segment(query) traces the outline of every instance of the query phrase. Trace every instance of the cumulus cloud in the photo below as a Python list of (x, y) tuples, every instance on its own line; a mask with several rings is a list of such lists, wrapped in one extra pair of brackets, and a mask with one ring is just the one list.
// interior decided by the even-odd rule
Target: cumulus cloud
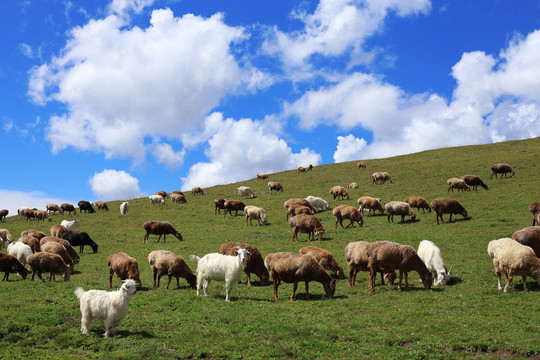
[(342, 136), (338, 136), (338, 142), (337, 149), (334, 153), (334, 159), (336, 163), (341, 162), (356, 160), (360, 159), (362, 155), (363, 150), (366, 148), (367, 144), (366, 140), (357, 138), (351, 134), (344, 137)]
[(153, 153), (154, 157), (158, 163), (164, 164), (168, 169), (173, 170), (182, 166), (184, 159), (185, 154), (185, 150), (178, 151), (174, 151), (171, 145), (167, 144), (155, 144), (154, 146)]
[(213, 113), (205, 121), (207, 129), (211, 127), (213, 134), (208, 141), (209, 147), (205, 152), (210, 162), (199, 162), (191, 167), (187, 176), (182, 179), (182, 189), (188, 189), (195, 186), (203, 187), (234, 182), (254, 177), (258, 173), (276, 172), (309, 164), (318, 165), (321, 161), (321, 156), (309, 149), (305, 148), (298, 153), (294, 153), (284, 140), (280, 139), (261, 122), (248, 119), (234, 120), (229, 118), (225, 119), (221, 113)]
[(126, 200), (143, 196), (139, 188), (138, 179), (123, 171), (107, 169), (95, 174), (89, 181), (90, 186), (96, 197), (103, 201)]

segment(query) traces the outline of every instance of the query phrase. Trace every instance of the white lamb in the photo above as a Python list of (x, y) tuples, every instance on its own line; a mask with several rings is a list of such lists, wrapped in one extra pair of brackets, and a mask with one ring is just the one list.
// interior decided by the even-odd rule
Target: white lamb
[(238, 196), (239, 198), (248, 197), (252, 198), (255, 197), (255, 191), (249, 187), (245, 186), (239, 186), (241, 187), (237, 188), (238, 192)]
[(452, 266), (449, 272), (443, 262), (443, 261), (440, 249), (431, 241), (427, 240), (422, 240), (419, 245), (417, 253), (424, 263), (428, 269), (433, 275), (434, 285), (438, 285), (443, 286), (450, 280), (451, 276)]
[(129, 203), (127, 202), (123, 202), (120, 206), (120, 211), (121, 215), (126, 215), (128, 213), (129, 209)]
[(245, 249), (237, 249), (237, 256), (224, 255), (217, 253), (211, 253), (206, 255), (201, 258), (195, 255), (191, 255), (190, 258), (198, 262), (197, 273), (197, 296), (199, 296), (201, 287), (202, 285), (205, 297), (208, 297), (208, 287), (211, 281), (212, 280), (221, 281), (225, 281), (226, 295), (226, 301), (230, 302), (230, 292), (234, 284), (240, 281), (244, 266), (250, 253)]
[(80, 286), (74, 292), (80, 302), (80, 308), (82, 316), (81, 321), (81, 330), (83, 335), (89, 335), (89, 331), (88, 326), (92, 319), (96, 318), (104, 321), (105, 329), (104, 337), (108, 337), (116, 335), (118, 326), (127, 313), (129, 304), (136, 292), (137, 283), (132, 279), (122, 280), (123, 283), (120, 289), (116, 291), (109, 292), (102, 290), (90, 290), (85, 292)]
[(33, 254), (33, 252), (30, 246), (21, 242), (14, 242), (10, 244), (9, 244), (7, 248), (8, 255), (9, 254), (14, 256), (23, 264), (27, 264), (27, 257)]
[(155, 204), (162, 205), (165, 203), (164, 198), (160, 195), (151, 195), (147, 198), (149, 198), (150, 202), (151, 205)]
[(65, 227), (69, 230), (76, 230), (79, 228), (80, 224), (77, 219), (72, 219), (74, 220), (63, 220), (61, 223), (61, 225)]
[(330, 204), (322, 198), (313, 196), (309, 196), (305, 198), (317, 211), (326, 210), (330, 209)]

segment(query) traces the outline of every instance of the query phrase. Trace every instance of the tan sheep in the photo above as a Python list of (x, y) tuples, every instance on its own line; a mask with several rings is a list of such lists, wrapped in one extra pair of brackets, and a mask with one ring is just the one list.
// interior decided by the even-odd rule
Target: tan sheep
[(359, 188), (359, 185), (355, 182), (353, 182), (347, 185), (347, 189), (354, 189)]
[(357, 164), (358, 169), (359, 168), (364, 168), (365, 170), (366, 166), (365, 162), (361, 161), (360, 160)]
[(253, 219), (257, 220), (257, 226), (260, 226), (262, 224), (266, 224), (266, 215), (264, 209), (260, 207), (249, 205), (244, 207), (246, 227), (248, 223), (248, 218), (251, 226), (252, 225), (252, 221)]
[(540, 224), (538, 217), (540, 213), (540, 203), (538, 202), (537, 202), (529, 205), (528, 209), (532, 212), (533, 216), (533, 221), (532, 226), (535, 226), (535, 221), (539, 226)]
[(302, 166), (298, 167), (298, 171), (299, 173), (302, 172), (306, 172), (306, 173), (313, 169), (313, 167), (311, 163), (307, 168), (303, 167)]
[(381, 216), (385, 211), (381, 204), (380, 199), (368, 196), (364, 196), (359, 198), (358, 198), (357, 202), (359, 205), (359, 210), (364, 211), (364, 210), (368, 210), (368, 216), (370, 215), (373, 210), (373, 213), (378, 210)]
[(53, 203), (49, 203), (47, 204), (46, 205), (46, 209), (48, 212), (52, 212), (54, 215), (57, 211), (61, 214), (63, 214), (63, 210), (61, 209), (59, 205)]
[(202, 188), (198, 187), (193, 187), (192, 190), (192, 195), (204, 195), (204, 192)]
[(173, 193), (170, 195), (171, 203), (187, 203), (187, 201), (184, 195)]
[(158, 290), (161, 277), (164, 275), (168, 275), (168, 280), (165, 288), (167, 291), (173, 276), (176, 277), (178, 289), (180, 288), (179, 281), (180, 276), (186, 280), (192, 289), (196, 289), (196, 278), (192, 271), (182, 256), (173, 253), (165, 250), (154, 250), (148, 256), (148, 261), (152, 269), (153, 277), (153, 288)]
[(536, 256), (540, 258), (540, 226), (530, 226), (517, 231), (512, 234), (512, 239), (522, 244), (523, 245), (528, 246), (532, 248), (536, 255)]
[(57, 254), (61, 256), (63, 261), (65, 262), (68, 267), (70, 274), (73, 272), (74, 264), (73, 265), (73, 260), (63, 245), (57, 242), (52, 241), (50, 242), (45, 242), (41, 247), (41, 251), (44, 252)]
[(274, 190), (277, 192), (282, 192), (284, 191), (282, 185), (278, 182), (268, 182), (268, 187), (270, 194)]
[(73, 263), (74, 264), (78, 264), (80, 260), (80, 256), (70, 243), (69, 241), (62, 238), (57, 237), (53, 236), (46, 236), (40, 240), (40, 249), (45, 243), (50, 242), (55, 242), (61, 244), (69, 255)]
[(411, 207), (408, 203), (400, 201), (391, 201), (385, 204), (385, 208), (388, 213), (387, 219), (389, 224), (391, 219), (393, 224), (394, 220), (393, 219), (394, 215), (401, 215), (401, 223), (403, 223), (405, 216), (410, 216), (411, 221), (415, 222), (416, 218), (415, 214)]
[(390, 176), (387, 172), (376, 172), (371, 175), (373, 182), (371, 183), (376, 184), (384, 184), (388, 182), (388, 183), (392, 184), (392, 180)]
[(289, 219), (289, 224), (293, 230), (292, 240), (298, 242), (298, 232), (308, 234), (308, 243), (312, 237), (314, 241), (315, 232), (318, 236), (319, 241), (322, 241), (322, 235), (324, 234), (324, 230), (322, 225), (319, 219), (314, 215), (309, 215), (301, 214), (294, 216)]
[(334, 200), (335, 200), (337, 196), (338, 199), (350, 199), (349, 195), (344, 187), (340, 186), (334, 186), (330, 189), (329, 193), (332, 195)]
[(292, 205), (300, 205), (305, 206), (309, 208), (310, 208), (315, 214), (316, 210), (313, 206), (307, 199), (293, 198), (284, 202), (284, 206), (285, 208), (289, 208)]
[(98, 210), (110, 211), (109, 210), (108, 206), (105, 202), (101, 201), (97, 201), (95, 204)]
[(286, 220), (288, 221), (290, 216), (295, 216), (299, 214), (302, 214), (315, 215), (315, 213), (313, 210), (306, 206), (293, 204), (294, 205), (289, 206), (287, 212)]
[(464, 180), (457, 178), (451, 178), (446, 181), (449, 186), (447, 193), (451, 190), (453, 191), (453, 189), (457, 189), (461, 191), (469, 191), (470, 193), (470, 188), (466, 183)]
[(362, 212), (354, 207), (349, 205), (340, 205), (333, 209), (333, 214), (336, 218), (335, 227), (336, 230), (337, 228), (338, 221), (342, 228), (344, 228), (342, 223), (345, 218), (351, 221), (346, 227), (352, 226), (354, 229), (354, 222), (357, 222), (360, 227), (364, 226), (363, 225), (363, 219)]
[(258, 179), (264, 180), (269, 178), (269, 175), (267, 174), (259, 174), (258, 172), (257, 176), (257, 180)]
[(6, 246), (10, 244), (14, 240), (8, 229), (0, 229), (0, 249), (2, 249), (4, 245)]
[[(354, 287), (356, 278), (358, 271), (364, 271), (369, 272), (368, 264), (369, 262), (369, 249), (370, 243), (363, 241), (349, 242), (345, 248), (345, 257), (349, 271), (349, 287)], [(385, 279), (388, 284), (393, 285), (396, 278), (396, 273), (392, 270), (383, 275), (382, 271), (380, 272), (381, 276), (381, 285), (385, 285)]]
[(22, 232), (21, 231), (21, 236), (29, 235), (34, 237), (38, 239), (38, 240), (47, 235), (43, 232), (31, 229), (29, 229)]
[(112, 289), (112, 279), (114, 274), (122, 280), (131, 279), (135, 280), (137, 284), (137, 289), (140, 290), (142, 286), (139, 273), (138, 265), (136, 259), (123, 252), (117, 252), (107, 257), (107, 264), (109, 271), (109, 284)]
[(339, 265), (333, 256), (329, 251), (313, 246), (308, 246), (300, 249), (299, 253), (313, 256), (323, 267), (327, 271), (329, 270), (334, 272), (340, 279), (344, 279), (344, 273), (343, 268), (339, 266)]
[(417, 212), (418, 211), (423, 208), (423, 213), (425, 213), (425, 209), (426, 211), (427, 209), (429, 214), (431, 212), (431, 208), (427, 202), (423, 197), (411, 196), (409, 196), (404, 199), (404, 202), (408, 203), (411, 207), (417, 208)]
[(23, 235), (17, 240), (31, 247), (32, 251), (35, 253), (40, 252), (40, 240), (30, 235)]
[(53, 225), (50, 229), (51, 236), (60, 237), (58, 238), (63, 238), (63, 234), (69, 230), (64, 226), (62, 225)]

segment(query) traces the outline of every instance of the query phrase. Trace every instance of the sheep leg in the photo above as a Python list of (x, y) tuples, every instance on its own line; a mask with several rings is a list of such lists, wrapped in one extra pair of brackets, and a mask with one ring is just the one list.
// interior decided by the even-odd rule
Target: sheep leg
[(293, 287), (292, 296), (291, 294), (290, 301), (293, 301), (294, 300), (295, 292), (296, 292), (298, 283), (296, 282), (294, 282)]
[(309, 300), (310, 300), (309, 291), (309, 283), (307, 280), (305, 283), (306, 295), (306, 299)]
[(207, 279), (203, 281), (203, 289), (205, 297), (208, 297), (208, 287), (210, 283), (211, 280), (209, 279)]
[(405, 282), (405, 290), (409, 290), (408, 279), (408, 272), (404, 272)]
[(402, 285), (403, 273), (400, 269), (399, 272), (399, 278), (398, 291), (402, 291)]
[(357, 270), (355, 267), (350, 269), (349, 270), (349, 287), (354, 287), (355, 285), (355, 281)]
[(275, 272), (272, 272), (273, 285), (274, 295), (274, 300), (277, 301), (278, 299), (278, 289), (280, 282), (280, 280)]
[(498, 283), (498, 290), (502, 290), (503, 289), (501, 283), (501, 274), (500, 269), (499, 271), (496, 265), (495, 267), (495, 271)]
[(382, 271), (380, 272), (381, 280), (381, 285), (385, 285), (384, 276)]
[(452, 215), (454, 214), (450, 213), (449, 222), (452, 222)]
[(84, 311), (81, 320), (81, 331), (83, 335), (87, 335), (91, 334), (89, 332), (88, 325), (91, 319), (87, 316), (86, 315), (86, 311)]
[(506, 281), (506, 284), (504, 288), (504, 293), (507, 293), (509, 288), (510, 283), (513, 279), (512, 271), (511, 269), (506, 272), (504, 272)]
[(370, 269), (370, 276), (369, 283), (369, 287), (372, 293), (373, 291), (374, 293), (375, 279), (376, 275), (376, 271)]
[[(251, 286), (250, 273), (251, 272), (246, 272), (247, 276), (247, 279), (246, 284), (249, 286)], [(239, 283), (241, 283), (241, 280), (239, 280)]]
[(155, 289), (159, 288), (159, 282), (158, 280), (158, 284), (156, 288), (156, 283), (157, 273), (158, 269), (157, 268), (153, 268), (153, 289)]

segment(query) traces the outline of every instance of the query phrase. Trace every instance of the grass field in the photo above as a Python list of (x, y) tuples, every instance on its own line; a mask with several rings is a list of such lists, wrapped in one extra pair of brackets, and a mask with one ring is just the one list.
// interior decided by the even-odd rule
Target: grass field
[[(75, 215), (81, 225), (99, 245), (99, 252), (93, 255), (87, 247), (69, 282), (35, 282), (12, 275), (9, 282), (0, 282), (1, 305), (0, 318), (0, 358), (123, 358), (177, 359), (182, 358), (230, 359), (278, 359), (289, 358), (312, 359), (457, 359), (540, 358), (540, 286), (528, 278), (530, 291), (524, 293), (520, 277), (515, 279), (507, 295), (498, 290), (492, 263), (486, 251), (488, 241), (508, 236), (533, 222), (527, 205), (540, 200), (539, 173), (540, 138), (527, 140), (436, 150), (385, 159), (366, 160), (367, 169), (358, 169), (355, 162), (317, 166), (311, 172), (299, 174), (294, 170), (269, 175), (271, 181), (279, 181), (285, 189), (284, 193), (269, 194), (265, 181), (255, 179), (205, 189), (203, 197), (186, 193), (188, 203), (151, 207), (146, 198), (130, 200), (130, 212), (122, 217), (117, 209), (121, 201), (107, 203), (112, 211)], [(293, 302), (288, 301), (293, 284), (282, 284), (279, 290), (280, 300), (273, 301), (271, 284), (262, 286), (253, 275), (254, 285), (236, 284), (231, 292), (232, 302), (226, 304), (223, 283), (211, 283), (209, 298), (198, 297), (182, 278), (180, 290), (173, 281), (169, 290), (160, 289), (152, 291), (152, 274), (146, 258), (152, 250), (167, 249), (185, 257), (219, 251), (220, 244), (230, 241), (242, 241), (257, 247), (263, 255), (279, 251), (296, 251), (307, 244), (307, 235), (300, 233), (298, 243), (291, 243), (291, 230), (285, 219), (284, 200), (308, 195), (321, 196), (335, 206), (339, 204), (356, 205), (356, 198), (365, 195), (380, 197), (383, 203), (416, 194), (430, 200), (440, 197), (456, 197), (465, 207), (472, 218), (437, 225), (434, 213), (418, 213), (416, 222), (388, 224), (386, 216), (365, 217), (363, 228), (335, 229), (332, 211), (321, 212), (319, 216), (326, 230), (323, 240), (308, 243), (331, 251), (345, 270), (344, 247), (351, 241), (389, 240), (417, 247), (421, 239), (430, 239), (440, 247), (447, 267), (453, 265), (453, 277), (447, 286), (424, 290), (417, 273), (410, 273), (411, 291), (398, 292), (395, 286), (377, 286), (374, 294), (368, 290), (368, 273), (358, 273), (356, 287), (348, 288), (347, 279), (338, 280), (334, 299), (324, 299), (322, 285), (313, 282), (310, 287), (311, 301), (306, 301), (302, 283)], [(143, 287), (135, 296), (115, 338), (103, 339), (104, 323), (96, 321), (90, 325), (91, 336), (81, 336), (79, 303), (72, 291), (78, 286), (88, 289), (108, 289), (107, 255), (122, 250), (138, 260)], [(251, 186), (258, 196), (244, 202), (265, 208), (268, 219), (268, 225), (246, 227), (243, 216), (214, 216), (213, 200), (217, 197), (236, 198), (236, 188), (241, 185)], [(182, 234), (184, 242), (169, 236), (165, 245), (154, 236), (144, 245), (142, 223), (148, 220), (169, 220)], [(447, 193), (446, 179), (466, 174), (478, 174), (491, 190)], [(68, 217), (55, 215), (51, 224), (10, 217), (0, 226), (9, 229), (16, 239), (24, 229), (33, 228), (49, 234), (49, 227)], [(506, 161), (516, 171), (516, 177), (490, 181), (490, 164)], [(350, 190), (351, 200), (333, 201), (327, 191), (334, 185), (345, 186), (354, 180), (361, 188)], [(389, 185), (372, 185), (370, 175), (373, 171), (388, 171), (394, 182)], [(154, 189), (170, 191), (178, 189), (175, 183), (168, 189)], [(195, 272), (196, 263), (188, 259), (188, 263)], [(112, 285), (118, 288), (121, 281), (115, 278)]]

